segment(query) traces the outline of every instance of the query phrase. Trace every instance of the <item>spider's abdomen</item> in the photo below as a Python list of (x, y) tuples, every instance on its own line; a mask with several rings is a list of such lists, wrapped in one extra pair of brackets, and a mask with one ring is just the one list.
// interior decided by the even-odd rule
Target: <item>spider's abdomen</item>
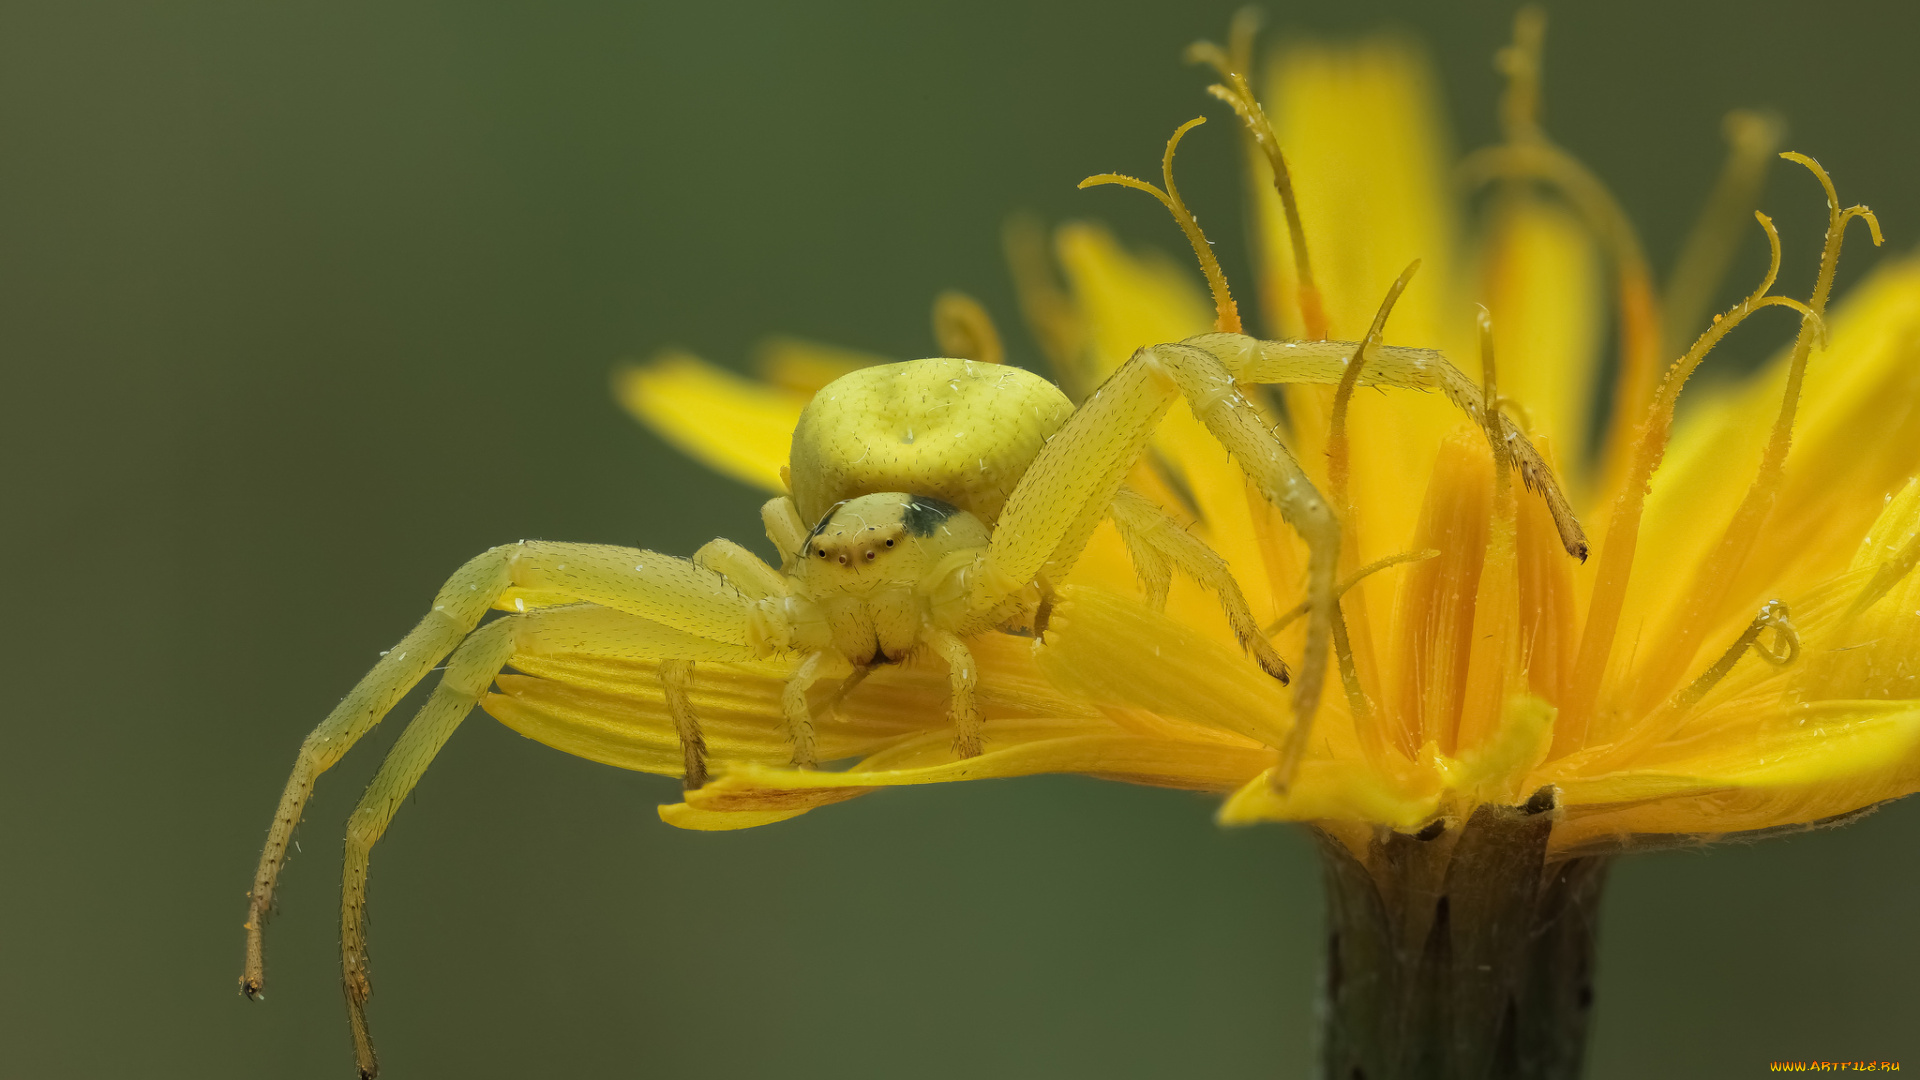
[(1016, 367), (945, 358), (873, 366), (850, 373), (820, 390), (803, 412), (794, 434), (789, 475), (792, 498), (803, 520), (816, 523), (837, 502), (878, 492), (911, 492), (934, 496), (972, 513), (989, 527), (996, 521), (1009, 494), (1046, 441), (1074, 410), (1062, 391), (1042, 377)]

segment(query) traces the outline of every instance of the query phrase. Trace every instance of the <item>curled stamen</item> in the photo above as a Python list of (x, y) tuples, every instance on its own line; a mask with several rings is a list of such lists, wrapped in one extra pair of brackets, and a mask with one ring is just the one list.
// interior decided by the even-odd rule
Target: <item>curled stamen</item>
[(1212, 67), (1225, 83), (1209, 85), (1208, 93), (1230, 106), (1240, 118), (1254, 142), (1268, 162), (1287, 227), (1295, 265), (1297, 298), (1307, 339), (1325, 340), (1329, 333), (1324, 303), (1315, 282), (1297, 199), (1292, 183), (1290, 168), (1270, 122), (1251, 87), (1246, 73), (1251, 69), (1252, 46), (1259, 19), (1253, 9), (1242, 9), (1235, 17), (1230, 31), (1230, 48), (1225, 50), (1210, 42), (1195, 42), (1186, 53), (1187, 61)]
[(1198, 117), (1180, 126), (1167, 142), (1163, 157), (1163, 179), (1165, 190), (1131, 176), (1114, 173), (1100, 174), (1088, 177), (1077, 186), (1081, 189), (1104, 185), (1117, 185), (1143, 191), (1153, 196), (1167, 208), (1188, 239), (1205, 275), (1216, 306), (1216, 331), (1241, 333), (1241, 323), (1224, 274), (1198, 222), (1182, 201), (1173, 178), (1172, 165), (1178, 144), (1188, 131), (1207, 122), (1204, 117)]
[(1510, 397), (1502, 397), (1491, 403), (1492, 407), (1501, 413), (1509, 423), (1517, 424), (1522, 430), (1534, 430), (1536, 425), (1532, 411), (1519, 399)]
[[(1769, 267), (1759, 287), (1750, 294), (1750, 299), (1764, 296), (1771, 288), (1778, 275), (1782, 259), (1782, 251), (1780, 238), (1771, 218), (1763, 212), (1755, 211), (1754, 216), (1766, 233), (1770, 249), (1770, 260)], [(1720, 320), (1716, 315), (1715, 322)]]
[[(1798, 657), (1800, 649), (1799, 637), (1786, 605), (1777, 599), (1766, 603), (1742, 634), (1724, 654), (1698, 678), (1674, 696), (1674, 706), (1685, 708), (1696, 704), (1733, 669), (1737, 663), (1750, 649), (1764, 660), (1777, 667), (1789, 665)], [(1769, 629), (1774, 635), (1771, 649), (1761, 638)]]
[(1638, 539), (1639, 528), (1652, 475), (1662, 460), (1670, 438), (1675, 406), (1682, 387), (1717, 343), (1756, 311), (1775, 306), (1797, 310), (1803, 315), (1802, 336), (1817, 332), (1824, 339), (1824, 319), (1808, 305), (1786, 297), (1762, 295), (1777, 274), (1779, 245), (1777, 233), (1765, 214), (1755, 214), (1767, 234), (1774, 256), (1763, 286), (1715, 319), (1684, 355), (1664, 375), (1645, 414), (1619, 489), (1593, 592), (1563, 715), (1570, 731), (1584, 733), (1617, 632)]
[(1836, 227), (1843, 227), (1848, 222), (1856, 218), (1861, 218), (1867, 221), (1873, 244), (1877, 247), (1882, 246), (1884, 240), (1877, 218), (1870, 209), (1863, 205), (1856, 205), (1842, 212)]
[[(1813, 159), (1790, 151), (1780, 156), (1809, 168), (1827, 196), (1829, 222), (1814, 292), (1808, 305), (1774, 296), (1763, 301), (1793, 308), (1803, 313), (1802, 325), (1789, 358), (1781, 404), (1755, 476), (1717, 545), (1699, 565), (1681, 603), (1675, 610), (1665, 646), (1653, 653), (1638, 680), (1644, 704), (1651, 704), (1662, 690), (1677, 680), (1698, 651), (1701, 628), (1711, 624), (1763, 531), (1786, 478), (1786, 463), (1810, 353), (1816, 343), (1824, 348), (1827, 330), (1823, 314), (1839, 258), (1846, 224), (1855, 217), (1865, 218), (1873, 235), (1879, 236), (1877, 222), (1863, 205), (1841, 210), (1831, 178)], [(1775, 268), (1779, 261), (1779, 238), (1766, 215), (1756, 214), (1768, 233)]]
[(1862, 204), (1841, 210), (1835, 186), (1826, 170), (1812, 157), (1788, 150), (1779, 155), (1784, 159), (1800, 164), (1814, 174), (1826, 195), (1829, 212), (1829, 223), (1819, 275), (1810, 304), (1823, 312), (1830, 293), (1846, 225), (1856, 217), (1867, 221), (1872, 239), (1876, 247), (1884, 242), (1876, 215)]

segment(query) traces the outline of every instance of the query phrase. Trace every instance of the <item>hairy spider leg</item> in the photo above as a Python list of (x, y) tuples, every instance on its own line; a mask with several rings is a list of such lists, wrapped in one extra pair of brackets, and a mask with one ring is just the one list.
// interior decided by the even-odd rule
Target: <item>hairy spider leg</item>
[[(440, 682), (392, 747), (349, 819), (346, 831), (341, 907), (342, 976), (357, 1059), (362, 1077), (374, 1077), (378, 1069), (364, 1009), (371, 992), (365, 926), (367, 883), (371, 852), (401, 805), (441, 749), (514, 655), (581, 655), (620, 659), (657, 659), (666, 655), (690, 670), (692, 660), (743, 661), (756, 655), (752, 646), (712, 641), (647, 619), (593, 604), (578, 604), (547, 608), (495, 620), (468, 635), (448, 660)], [(674, 681), (663, 673), (671, 709)], [(679, 686), (684, 705), (685, 683)]]
[(1110, 513), (1123, 478), (1176, 398), (1185, 397), (1194, 415), (1238, 461), (1244, 473), (1302, 537), (1308, 547), (1308, 598), (1312, 606), (1300, 675), (1294, 686), (1293, 720), (1286, 731), (1272, 731), (1270, 742), (1282, 752), (1276, 779), (1283, 784), (1298, 761), (1317, 705), (1329, 654), (1341, 525), (1287, 448), (1270, 431), (1264, 418), (1237, 389), (1231, 371), (1209, 350), (1171, 343), (1137, 350), (1053, 435), (1027, 470), (1009, 498), (969, 589), (969, 615), (984, 622), (1017, 590), (1044, 573), (1050, 580), (1062, 580), (1081, 554), (1097, 522)]
[[(1526, 486), (1544, 500), (1567, 552), (1584, 561), (1589, 544), (1554, 474), (1527, 436), (1499, 408), (1490, 408), (1479, 385), (1437, 350), (1383, 345), (1371, 346), (1357, 384), (1441, 392), (1492, 440), (1499, 440), (1494, 450), (1512, 463)], [(1266, 384), (1304, 383), (1339, 384), (1360, 343), (1333, 341), (1265, 341), (1238, 334), (1210, 333), (1187, 339), (1181, 344), (1198, 348), (1217, 358), (1240, 382)]]
[(697, 550), (691, 559), (695, 564), (720, 574), (753, 600), (787, 595), (789, 590), (785, 577), (745, 547), (731, 540), (721, 538), (710, 541)]
[(782, 707), (793, 749), (793, 763), (796, 768), (811, 769), (817, 764), (815, 733), (812, 713), (806, 694), (817, 681), (833, 678), (848, 679), (859, 672), (837, 651), (830, 648), (813, 651), (807, 654), (786, 684), (782, 696)]
[(972, 653), (958, 635), (935, 626), (925, 630), (925, 639), (929, 647), (948, 664), (950, 676), (950, 714), (955, 730), (951, 746), (957, 758), (977, 757), (982, 751), (984, 721), (975, 700), (975, 690), (978, 678), (977, 666)]
[(653, 621), (662, 636), (676, 630), (673, 647), (687, 648), (703, 640), (700, 655), (652, 652), (652, 657), (717, 660), (755, 655), (748, 636), (755, 603), (720, 574), (686, 560), (644, 550), (609, 546), (528, 541), (494, 548), (466, 562), (439, 590), (430, 613), (373, 667), (303, 742), (271, 824), (250, 894), (246, 956), (240, 987), (250, 998), (264, 986), (263, 933), (288, 847), (317, 779), (383, 718), (393, 705), (473, 632), (483, 615), (514, 588), (590, 602)]
[(802, 520), (791, 496), (779, 496), (769, 500), (762, 506), (761, 515), (766, 534), (780, 556), (782, 573), (792, 573), (792, 563), (805, 546), (809, 525)]
[(349, 819), (346, 831), (340, 919), (342, 976), (357, 1064), (362, 1078), (373, 1078), (379, 1070), (364, 1011), (370, 988), (365, 930), (366, 889), (371, 851), (405, 797), (514, 651), (513, 619), (501, 619), (473, 633), (454, 651), (439, 685), (391, 749)]
[(1161, 507), (1123, 484), (1116, 492), (1109, 513), (1134, 563), (1153, 608), (1164, 609), (1175, 567), (1215, 595), (1238, 641), (1268, 673), (1284, 682), (1289, 681), (1285, 663), (1264, 634), (1226, 560)]
[(664, 695), (683, 753), (683, 790), (693, 790), (704, 786), (709, 776), (707, 766), (707, 745), (691, 702), (691, 691), (695, 661), (676, 659), (662, 661), (658, 669)]

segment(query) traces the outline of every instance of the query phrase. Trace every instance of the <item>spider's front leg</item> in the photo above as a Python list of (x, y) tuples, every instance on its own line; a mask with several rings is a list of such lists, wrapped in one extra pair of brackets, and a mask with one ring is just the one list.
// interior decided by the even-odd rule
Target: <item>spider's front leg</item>
[(969, 611), (983, 619), (1023, 585), (1042, 577), (1060, 581), (1078, 559), (1099, 520), (1113, 512), (1122, 478), (1146, 445), (1161, 417), (1177, 397), (1185, 397), (1194, 414), (1238, 461), (1244, 473), (1304, 539), (1308, 547), (1308, 632), (1301, 668), (1293, 689), (1293, 723), (1271, 741), (1282, 753), (1277, 775), (1284, 783), (1304, 749), (1324, 680), (1335, 618), (1335, 577), (1340, 541), (1340, 523), (1286, 447), (1273, 435), (1259, 412), (1240, 393), (1228, 368), (1208, 351), (1181, 343), (1142, 348), (1117, 370), (1061, 427), (1031, 464), (1010, 496), (970, 585)]
[[(1437, 350), (1377, 344), (1370, 345), (1354, 384), (1440, 392), (1495, 442), (1496, 459), (1508, 459), (1523, 481), (1545, 503), (1567, 552), (1584, 562), (1589, 544), (1555, 475), (1530, 439), (1494, 403), (1485, 400), (1482, 388)], [(1299, 383), (1338, 384), (1345, 378), (1348, 364), (1360, 353), (1361, 343), (1337, 341), (1266, 341), (1239, 334), (1211, 333), (1189, 338), (1180, 345), (1201, 350), (1220, 362), (1236, 380), (1248, 383), (1275, 384)]]
[(792, 762), (796, 768), (813, 769), (817, 763), (817, 756), (813, 712), (807, 697), (808, 692), (816, 682), (833, 678), (852, 680), (863, 675), (863, 669), (856, 669), (839, 653), (831, 649), (821, 649), (809, 653), (790, 677), (783, 690), (782, 707), (793, 749)]

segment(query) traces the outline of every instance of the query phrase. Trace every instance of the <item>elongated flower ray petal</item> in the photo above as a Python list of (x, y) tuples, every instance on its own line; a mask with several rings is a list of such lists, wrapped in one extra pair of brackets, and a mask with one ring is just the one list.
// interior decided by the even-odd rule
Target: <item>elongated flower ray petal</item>
[(779, 472), (787, 463), (793, 431), (810, 394), (745, 379), (685, 353), (672, 352), (644, 365), (625, 367), (614, 374), (615, 397), (627, 411), (675, 447), (718, 472), (775, 494), (786, 491)]
[(1550, 768), (1537, 775), (1561, 784), (1566, 800), (1578, 809), (1555, 835), (1555, 846), (1574, 847), (1599, 837), (1657, 833), (1713, 834), (1818, 822), (1912, 792), (1920, 779), (1920, 704), (1909, 702), (1828, 702), (1780, 713), (1744, 735), (1738, 763), (1718, 744), (1691, 758), (1639, 764), (1629, 770), (1598, 776), (1563, 776)]
[(887, 358), (861, 351), (789, 336), (774, 336), (761, 341), (755, 350), (754, 368), (761, 377), (774, 386), (810, 396), (837, 378), (862, 368), (890, 362)]
[(1378, 824), (1405, 831), (1415, 830), (1435, 816), (1441, 803), (1438, 788), (1425, 797), (1410, 796), (1395, 785), (1384, 783), (1380, 775), (1356, 760), (1303, 760), (1297, 776), (1284, 795), (1276, 791), (1267, 772), (1253, 778), (1226, 800), (1217, 816), (1220, 823), (1233, 825), (1266, 822), (1350, 822)]
[[(1587, 444), (1604, 327), (1602, 270), (1594, 243), (1572, 212), (1522, 191), (1499, 194), (1479, 255), (1483, 295), (1490, 311), (1500, 360), (1502, 392), (1531, 433), (1547, 435), (1561, 446), (1581, 447)], [(1578, 491), (1585, 488), (1577, 454), (1560, 476)]]
[[(930, 733), (844, 772), (807, 771), (744, 765), (732, 768), (705, 786), (687, 793), (685, 807), (711, 815), (798, 811), (838, 802), (876, 788), (1058, 773), (1074, 773), (1149, 785), (1223, 792), (1273, 759), (1271, 752), (1255, 747), (1163, 742), (1116, 729), (1092, 730), (1085, 720), (1054, 721), (991, 721), (986, 728), (987, 752), (972, 758), (954, 760), (947, 733)], [(663, 821), (695, 828), (711, 827), (710, 818), (687, 815), (676, 805), (661, 808)]]
[[(1473, 375), (1471, 307), (1456, 294), (1457, 272), (1452, 264), (1458, 233), (1448, 174), (1449, 147), (1424, 56), (1403, 40), (1377, 40), (1348, 47), (1296, 46), (1277, 55), (1265, 90), (1269, 117), (1290, 162), (1308, 244), (1334, 339), (1357, 340), (1366, 333), (1382, 294), (1410, 260), (1423, 259), (1422, 273), (1397, 306), (1384, 338), (1389, 343), (1440, 347)], [(1366, 508), (1355, 566), (1407, 549), (1418, 505), (1400, 497), (1406, 476), (1428, 475), (1440, 437), (1458, 421), (1443, 401), (1418, 395), (1365, 393), (1354, 396), (1349, 420), (1353, 501)], [(1296, 387), (1287, 392), (1299, 458), (1317, 470), (1332, 388)], [(1262, 217), (1262, 268), (1269, 279), (1290, 283), (1293, 263), (1289, 238), (1275, 208)], [(1364, 588), (1373, 626), (1384, 626), (1389, 612), (1384, 590)], [(1277, 204), (1277, 198), (1263, 189), (1255, 198)]]
[[(1717, 626), (1739, 622), (1763, 599), (1800, 592), (1839, 571), (1889, 494), (1920, 468), (1920, 260), (1901, 260), (1877, 271), (1835, 310), (1831, 343), (1809, 366), (1785, 487), (1724, 607), (1710, 617)], [(1644, 637), (1647, 650), (1661, 648), (1659, 613), (1691, 577), (1744, 493), (1778, 404), (1786, 367), (1782, 356), (1737, 396), (1681, 429), (1676, 446), (1655, 479), (1642, 534), (1641, 551), (1621, 625), (1624, 638)], [(1704, 654), (1695, 658), (1696, 671), (1712, 659)]]
[(1288, 693), (1235, 649), (1201, 635), (1181, 623), (1113, 594), (1090, 588), (1063, 589), (1042, 645), (1036, 650), (1037, 666), (1055, 685), (1081, 698), (1136, 708), (1208, 727), (1222, 727), (1271, 746), (1281, 746), (1287, 737)]

